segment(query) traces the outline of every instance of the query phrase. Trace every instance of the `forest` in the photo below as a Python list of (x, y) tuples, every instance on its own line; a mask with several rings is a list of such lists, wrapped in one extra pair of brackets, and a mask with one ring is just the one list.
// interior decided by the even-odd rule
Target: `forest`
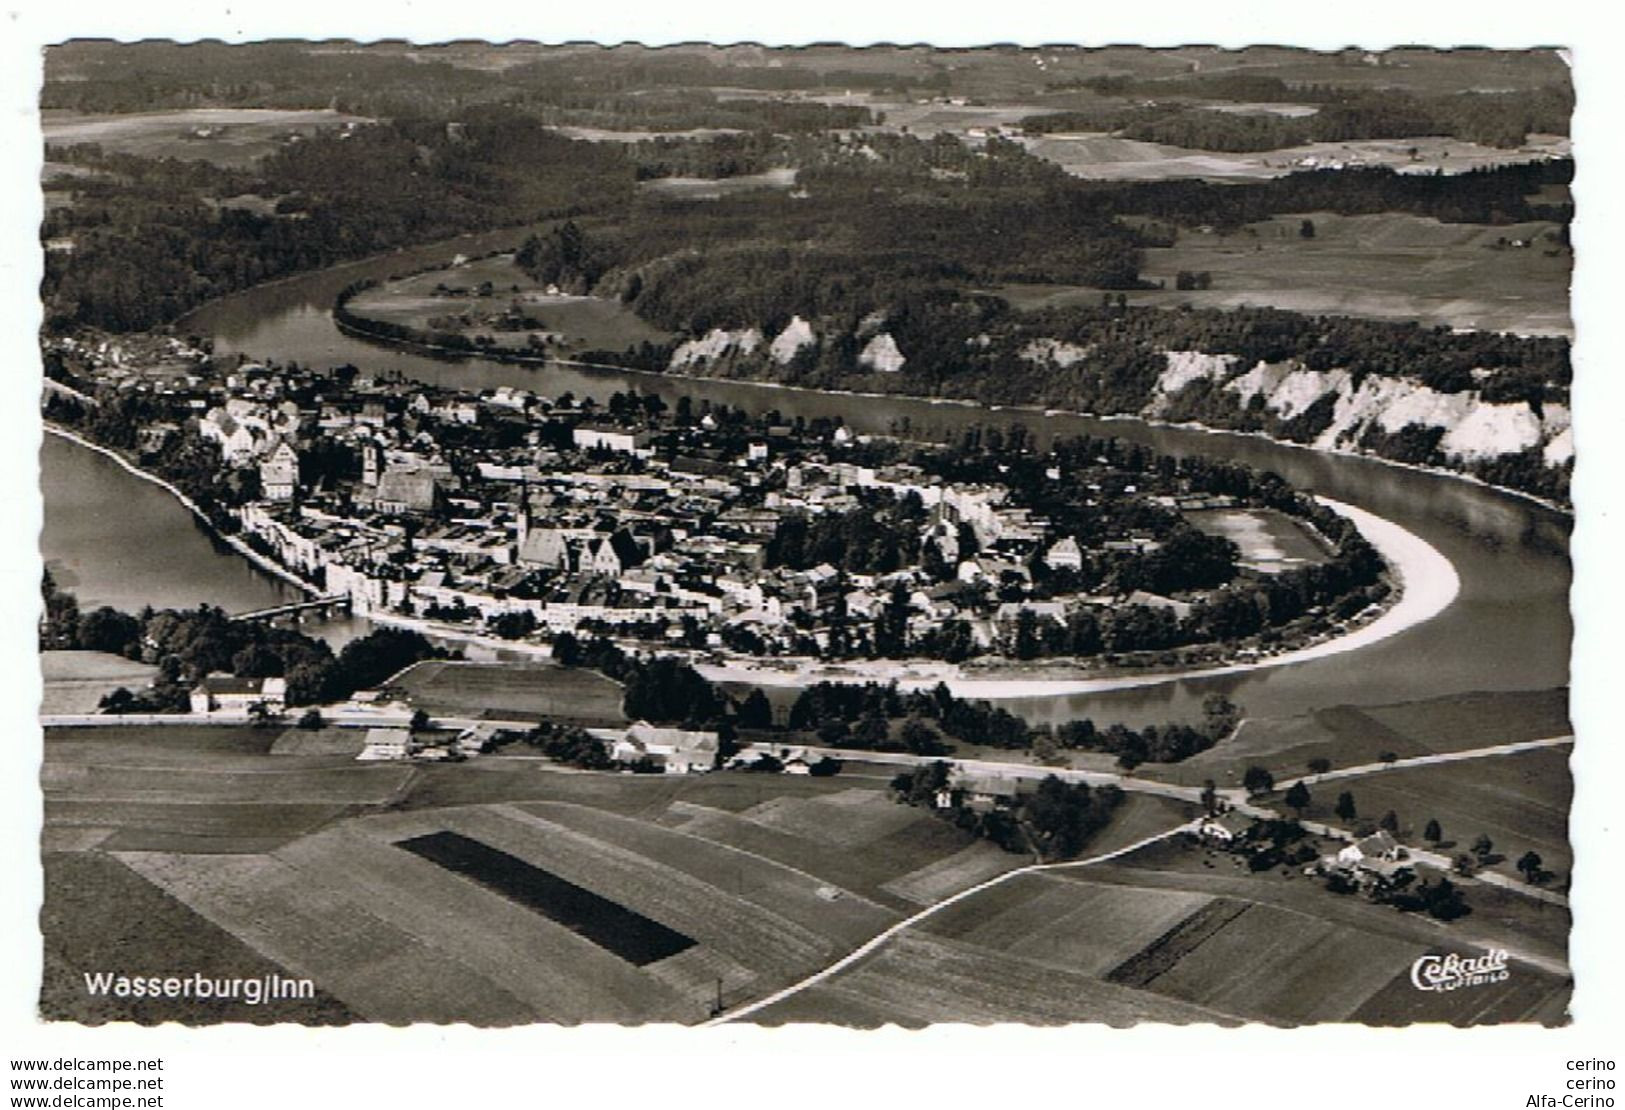
[[(163, 325), (206, 300), (283, 275), (474, 230), (523, 225), (606, 208), (630, 198), (633, 170), (617, 148), (569, 140), (508, 111), (471, 112), (457, 131), (433, 121), (394, 121), (343, 133), (327, 132), (276, 151), (250, 172), (220, 170), (201, 163), (145, 159), (82, 146), (53, 153), (97, 173), (76, 182), (73, 205), (53, 209), (42, 227), (43, 238), (71, 237), (72, 252), (48, 252), (43, 286), (48, 327), (87, 325), (121, 332)], [(209, 204), (208, 199), (245, 194), (276, 199), (273, 214)]]
[[(1270, 151), (1309, 144), (1440, 136), (1501, 148), (1518, 148), (1533, 134), (1567, 135), (1574, 104), (1571, 90), (1553, 86), (1518, 92), (1462, 92), (1427, 96), (1399, 90), (1291, 83), (1270, 76), (1230, 74), (1157, 80), (1105, 77), (1083, 82), (1084, 87), (1111, 99), (1090, 107), (1030, 115), (1019, 123), (1026, 133), (1109, 131), (1128, 138), (1194, 149), (1233, 152)], [(1223, 112), (1202, 101), (1210, 99), (1256, 103), (1313, 106), (1314, 112), (1305, 115)]]

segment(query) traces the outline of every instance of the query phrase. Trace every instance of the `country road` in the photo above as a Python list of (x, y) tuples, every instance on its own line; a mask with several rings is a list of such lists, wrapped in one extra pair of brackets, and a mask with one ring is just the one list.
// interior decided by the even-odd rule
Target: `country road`
[(1301, 782), (1308, 786), (1323, 782), (1408, 768), (1432, 765), (1522, 752), (1572, 744), (1576, 738), (1571, 734), (1458, 751), (1438, 753), (1335, 769), (1319, 774), (1312, 774), (1278, 784), (1282, 788), (1289, 787), (1294, 782)]
[(699, 1028), (709, 1028), (739, 1020), (795, 995), (828, 979), (873, 953), (894, 937), (952, 905), (1020, 876), (1054, 870), (1084, 867), (1101, 863), (1135, 852), (1149, 845), (1194, 828), (1196, 822), (1185, 822), (1110, 852), (1080, 860), (1046, 864), (1030, 864), (1001, 874), (933, 904), (894, 924), (834, 963), (792, 985), (760, 999), (720, 1014), (701, 1024)]
[[(742, 746), (741, 755), (771, 754), (790, 746), (811, 755), (909, 768), (941, 761), (960, 772), (1012, 780), (1039, 781), (1051, 774), (1067, 782), (1117, 786), (1126, 792), (1148, 794), (1200, 805), (1202, 789), (1112, 772), (974, 759), (958, 759), (891, 752), (876, 752), (816, 746), (759, 743)], [(1277, 786), (1279, 792), (1299, 780), (1306, 785), (1409, 768), (1501, 756), (1573, 743), (1573, 735), (1568, 735), (1355, 766), (1302, 777)], [(246, 725), (246, 717), (190, 714), (42, 715), (41, 727), (111, 727), (145, 725)], [(359, 711), (320, 707), (330, 727), (406, 727), (411, 717), (408, 713)], [(1562, 895), (1499, 873), (1483, 871), (1474, 879), (1551, 904), (1567, 907), (1569, 901)], [(1248, 815), (1267, 818), (1284, 816), (1281, 811), (1251, 799), (1243, 788), (1225, 788), (1217, 793), (1227, 806)], [(535, 722), (457, 717), (436, 717), (431, 720), (436, 727), (458, 729), (480, 726), (528, 731)], [(1439, 853), (1405, 845), (1412, 858), (1448, 872), (1453, 862)], [(1320, 835), (1349, 842), (1357, 838), (1351, 830), (1304, 820), (1304, 826)]]

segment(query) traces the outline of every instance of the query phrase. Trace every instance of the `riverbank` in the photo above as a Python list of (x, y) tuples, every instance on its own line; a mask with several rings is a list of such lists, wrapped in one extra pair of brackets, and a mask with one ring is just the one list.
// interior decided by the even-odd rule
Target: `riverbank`
[[(720, 664), (696, 662), (696, 669), (710, 681), (795, 689), (822, 682), (896, 681), (904, 689), (930, 688), (944, 682), (956, 696), (997, 700), (1090, 694), (1281, 667), (1356, 650), (1391, 637), (1438, 614), (1453, 601), (1461, 586), (1455, 569), (1437, 549), (1399, 525), (1354, 506), (1323, 497), (1318, 500), (1351, 520), (1384, 560), (1394, 580), (1394, 601), (1375, 619), (1335, 637), (1266, 658), (1175, 670), (1111, 672), (1065, 664), (999, 664), (975, 669), (933, 660), (865, 661), (860, 664), (784, 663), (731, 661)], [(110, 458), (129, 473), (167, 491), (211, 533), (258, 568), (315, 597), (320, 591), (236, 536), (221, 535), (196, 503), (171, 483), (136, 466), (116, 452), (57, 425), (46, 424), (47, 431)], [(373, 624), (416, 631), (450, 645), (465, 645), (534, 658), (551, 658), (549, 645), (504, 639), (436, 621), (384, 611), (360, 613)]]
[(931, 688), (943, 682), (955, 696), (993, 700), (1090, 694), (1283, 667), (1354, 651), (1394, 636), (1435, 617), (1453, 602), (1460, 590), (1460, 579), (1451, 561), (1426, 541), (1399, 525), (1354, 506), (1323, 497), (1316, 499), (1351, 520), (1384, 560), (1394, 577), (1398, 599), (1374, 620), (1340, 636), (1264, 659), (1180, 671), (1104, 674), (1083, 672), (1047, 677), (969, 673), (959, 665), (933, 661), (865, 661), (860, 664), (806, 665), (784, 669), (735, 663), (695, 665), (697, 670), (710, 681), (777, 687), (798, 688), (822, 682), (852, 683), (897, 681), (904, 690)]
[(898, 400), (937, 405), (952, 405), (995, 413), (1009, 412), (1045, 417), (1073, 417), (1112, 422), (1131, 422), (1150, 427), (1255, 438), (1277, 446), (1308, 451), (1318, 455), (1366, 459), (1397, 468), (1461, 480), (1572, 517), (1573, 506), (1528, 491), (1492, 483), (1461, 469), (1395, 460), (1357, 446), (1315, 447), (1258, 431), (1232, 429), (1194, 422), (1173, 422), (1133, 413), (1101, 414), (1041, 405), (992, 405), (970, 398), (936, 397), (907, 393), (808, 387), (778, 382), (661, 370), (652, 370), (492, 348), (455, 348), (431, 342), (418, 335), (404, 336), (375, 332), (366, 325), (377, 322), (344, 310), (342, 299), (333, 306), (333, 324), (340, 333), (363, 341), (447, 360), (473, 359), (540, 370), (550, 365), (612, 372), (666, 380), (712, 381), (758, 388), (867, 400)]
[(177, 487), (161, 477), (137, 466), (115, 450), (104, 446), (59, 425), (43, 420), (42, 425), (44, 431), (108, 458), (134, 477), (157, 486), (168, 493), (190, 513), (209, 535), (230, 548), (260, 570), (298, 589), (309, 597), (321, 596), (320, 590), (254, 549), (239, 537), (221, 533), (197, 503)]
[(659, 379), (715, 382), (802, 393), (867, 400), (898, 400), (934, 405), (949, 405), (998, 413), (1013, 413), (1043, 417), (1060, 417), (1096, 420), (1105, 423), (1123, 423), (1217, 436), (1233, 436), (1254, 439), (1277, 447), (1300, 450), (1318, 456), (1360, 459), (1403, 470), (1458, 480), (1574, 518), (1574, 507), (1522, 490), (1489, 482), (1473, 474), (1448, 468), (1400, 461), (1357, 448), (1343, 447), (1321, 448), (1272, 436), (1265, 432), (1231, 429), (1192, 422), (1173, 422), (1131, 413), (1103, 414), (1035, 405), (988, 405), (972, 399), (922, 396), (913, 394), (817, 388), (748, 379), (725, 378), (665, 371), (650, 371), (618, 366), (551, 358), (550, 362), (558, 365), (609, 370)]

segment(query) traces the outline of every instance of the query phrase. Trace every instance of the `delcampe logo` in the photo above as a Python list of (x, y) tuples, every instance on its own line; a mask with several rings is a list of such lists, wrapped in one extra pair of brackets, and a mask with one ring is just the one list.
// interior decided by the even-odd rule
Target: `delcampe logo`
[(1467, 987), (1480, 986), (1505, 981), (1510, 977), (1505, 950), (1492, 949), (1477, 957), (1466, 957), (1453, 953), (1444, 955), (1428, 954), (1416, 959), (1411, 968), (1411, 981), (1418, 990), (1445, 992)]

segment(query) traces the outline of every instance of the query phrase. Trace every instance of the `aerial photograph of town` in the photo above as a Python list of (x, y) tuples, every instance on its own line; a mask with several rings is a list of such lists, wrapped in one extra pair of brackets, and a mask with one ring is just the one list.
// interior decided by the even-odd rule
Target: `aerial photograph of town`
[(1560, 50), (677, 45), (287, 40), (242, 43), (72, 39), (47, 48), (42, 67), (41, 497), (41, 1020), (71, 1024), (884, 1025), (1545, 1025), (1570, 1022), (1570, 639), (1573, 82)]

